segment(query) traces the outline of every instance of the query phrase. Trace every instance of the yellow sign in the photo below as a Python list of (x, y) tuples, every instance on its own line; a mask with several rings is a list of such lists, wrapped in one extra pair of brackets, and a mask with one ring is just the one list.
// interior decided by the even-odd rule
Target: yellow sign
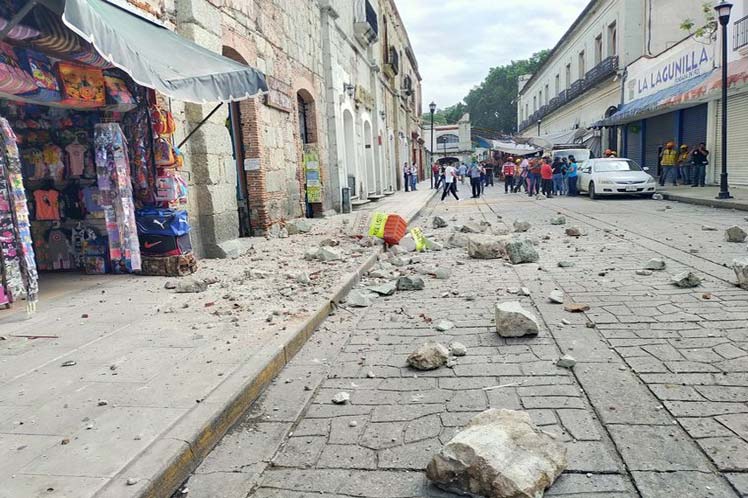
[(385, 226), (387, 221), (388, 215), (384, 213), (377, 212), (373, 214), (369, 229), (369, 235), (374, 237), (383, 238), (384, 234)]
[(410, 230), (411, 235), (415, 242), (417, 252), (423, 252), (427, 245), (427, 240), (423, 234), (422, 230), (419, 228), (414, 228)]

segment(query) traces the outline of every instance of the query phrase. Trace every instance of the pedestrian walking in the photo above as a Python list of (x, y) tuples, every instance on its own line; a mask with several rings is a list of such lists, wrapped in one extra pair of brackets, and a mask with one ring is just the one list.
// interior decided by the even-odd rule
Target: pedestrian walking
[(494, 186), (494, 171), (492, 163), (484, 162), (485, 178), (485, 186)]
[(437, 181), (436, 186), (437, 190), (443, 185), (445, 177), (445, 168), (444, 164), (439, 166), (439, 171), (437, 174)]
[(472, 198), (479, 198), (481, 193), (481, 170), (477, 163), (473, 162), (468, 169), (467, 173), (470, 178), (470, 182), (472, 191)]
[(528, 196), (532, 196), (538, 194), (540, 190), (541, 176), (541, 159), (533, 159), (530, 163), (529, 169), (528, 180)]
[(543, 159), (541, 166), (541, 188), (542, 194), (549, 198), (552, 196), (553, 186), (553, 168), (551, 163), (551, 159), (547, 157)]
[(578, 165), (574, 156), (569, 156), (568, 160), (569, 164), (567, 171), (568, 194), (566, 195), (573, 197), (578, 195), (577, 183), (578, 171)]
[(552, 190), (553, 194), (558, 195), (562, 195), (563, 191), (563, 182), (564, 178), (565, 166), (563, 162), (560, 158), (555, 158), (551, 166), (552, 168)]
[(406, 161), (403, 166), (402, 172), (404, 181), (404, 189), (407, 193), (410, 189), (410, 167)]
[(517, 165), (514, 161), (512, 157), (509, 157), (502, 167), (502, 172), (504, 176), (505, 194), (510, 193), (514, 191), (514, 178), (515, 168)]
[(457, 194), (457, 169), (450, 164), (444, 168), (444, 189), (441, 200), (444, 201), (447, 195), (451, 193), (458, 202), (460, 200)]
[(464, 163), (461, 163), (458, 169), (458, 174), (460, 181), (461, 184), (464, 184), (466, 175), (467, 175), (468, 169), (467, 165), (463, 162)]
[(416, 163), (414, 162), (411, 167), (410, 170), (411, 191), (415, 191), (417, 190), (418, 176), (418, 169)]
[(665, 147), (660, 154), (660, 167), (661, 165), (659, 181), (660, 186), (664, 186), (668, 178), (672, 176), (673, 185), (677, 186), (675, 166), (678, 158), (678, 154), (674, 149), (675, 144), (671, 140), (671, 142), (666, 143)]
[(709, 162), (708, 160), (709, 152), (706, 148), (706, 144), (702, 142), (691, 154), (693, 166), (693, 170), (692, 187), (705, 187), (706, 166), (707, 166)]
[(480, 162), (478, 165), (480, 172), (480, 184), (479, 182), (480, 190), (480, 195), (483, 195), (484, 191), (484, 188), (486, 184), (486, 172), (485, 168), (484, 163)]
[(676, 166), (681, 180), (684, 185), (692, 184), (692, 171), (691, 154), (689, 150), (689, 146), (686, 144), (681, 144)]
[(439, 162), (434, 162), (431, 168), (433, 182), (432, 183), (432, 188), (439, 189), (440, 171), (440, 167), (438, 163)]

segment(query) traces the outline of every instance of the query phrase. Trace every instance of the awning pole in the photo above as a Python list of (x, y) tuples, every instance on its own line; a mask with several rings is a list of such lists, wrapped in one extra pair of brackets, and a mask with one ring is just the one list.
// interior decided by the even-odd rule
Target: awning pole
[(212, 117), (223, 104), (223, 102), (220, 102), (206, 117), (202, 119), (192, 131), (178, 144), (177, 148), (181, 149), (181, 148), (191, 137), (194, 133), (198, 131), (205, 122)]
[(0, 32), (0, 41), (2, 41), (14, 27), (20, 23), (36, 4), (38, 2), (35, 0), (31, 0), (25, 4), (21, 8), (12, 18)]

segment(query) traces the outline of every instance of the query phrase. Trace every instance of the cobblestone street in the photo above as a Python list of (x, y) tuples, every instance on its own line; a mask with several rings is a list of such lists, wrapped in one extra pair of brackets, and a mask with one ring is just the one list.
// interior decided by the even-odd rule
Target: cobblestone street
[[(586, 198), (531, 199), (521, 194), (505, 195), (497, 185), (480, 200), (432, 201), (416, 222), (430, 238), (446, 244), (456, 224), (489, 222), (492, 230), (510, 231), (514, 220), (527, 220), (541, 258), (539, 264), (510, 265), (501, 260), (470, 260), (464, 248), (400, 256), (413, 259), (401, 272), (424, 275), (425, 289), (381, 297), (369, 308), (340, 307), (321, 327), (254, 406), (211, 453), (187, 483), (190, 497), (306, 498), (311, 496), (393, 498), (454, 496), (431, 486), (423, 472), (431, 457), (473, 416), (489, 407), (527, 411), (537, 426), (562, 438), (568, 450), (569, 468), (545, 495), (571, 497), (735, 497), (748, 495), (748, 295), (734, 285), (730, 261), (746, 253), (746, 243), (725, 243), (722, 231), (731, 225), (746, 225), (745, 213), (661, 201), (625, 199), (591, 201)], [(493, 324), (495, 303), (518, 300), (541, 319), (540, 336), (509, 339), (498, 337)], [(466, 344), (468, 353), (448, 368), (418, 373), (405, 365), (407, 355), (426, 340)], [(669, 281), (672, 275), (689, 269), (704, 278), (701, 287), (681, 290)], [(553, 289), (562, 289), (568, 302), (590, 305), (586, 313), (570, 313), (547, 299)], [(667, 261), (665, 271), (637, 272), (653, 256)], [(559, 368), (554, 362), (565, 353), (578, 361), (573, 369)], [(350, 403), (336, 406), (331, 400), (341, 390), (350, 394)], [(432, 230), (431, 219), (438, 214), (451, 226)], [(567, 227), (578, 226), (585, 235), (574, 239), (564, 234)], [(456, 326), (445, 332), (437, 331), (435, 325), (446, 318)], [(437, 268), (450, 270), (447, 280), (429, 276)], [(548, 221), (559, 214), (566, 217), (567, 225), (553, 226)], [(529, 296), (516, 295), (520, 288), (529, 289)], [(364, 286), (380, 282), (372, 277)]]

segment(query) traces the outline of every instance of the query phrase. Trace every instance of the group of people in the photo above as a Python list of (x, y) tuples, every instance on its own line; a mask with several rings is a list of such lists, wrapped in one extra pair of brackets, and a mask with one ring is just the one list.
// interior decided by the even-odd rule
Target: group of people
[(541, 193), (547, 197), (551, 197), (555, 195), (565, 195), (574, 196), (578, 195), (577, 184), (578, 164), (573, 156), (552, 158), (548, 156), (540, 158), (518, 158), (508, 157), (506, 161), (502, 166), (502, 174), (504, 178), (505, 193), (517, 193), (523, 190), (530, 197)]
[(404, 183), (403, 183), (405, 192), (417, 190), (418, 176), (418, 170), (417, 166), (415, 162), (410, 165), (406, 162), (403, 165), (402, 171)]
[(675, 143), (671, 141), (666, 143), (659, 156), (660, 166), (659, 184), (662, 186), (671, 179), (674, 186), (677, 186), (679, 180), (685, 185), (690, 185), (693, 187), (704, 187), (709, 153), (705, 143), (700, 143), (698, 147), (691, 152), (688, 145), (684, 144), (680, 146), (679, 150), (675, 150)]
[(494, 185), (494, 174), (492, 165), (485, 162), (478, 163), (473, 161), (469, 166), (463, 162), (456, 166), (454, 162), (443, 166), (436, 162), (432, 167), (432, 172), (435, 179), (434, 188), (438, 190), (443, 187), (442, 201), (450, 194), (459, 201), (457, 182), (464, 184), (466, 178), (469, 178), (472, 192), (472, 198), (479, 198), (484, 192), (485, 187)]

